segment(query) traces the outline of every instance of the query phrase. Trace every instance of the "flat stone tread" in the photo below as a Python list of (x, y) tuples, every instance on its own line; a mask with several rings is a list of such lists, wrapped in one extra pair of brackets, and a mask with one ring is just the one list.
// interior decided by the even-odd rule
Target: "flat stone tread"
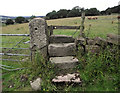
[(75, 42), (75, 40), (72, 36), (62, 35), (51, 35), (49, 39), (50, 43), (71, 43)]
[(66, 83), (70, 82), (77, 83), (81, 83), (80, 75), (77, 73), (70, 74), (68, 73), (67, 75), (63, 75), (57, 76), (53, 79), (52, 78), (52, 82), (57, 83), (66, 82)]
[(73, 56), (68, 56), (64, 57), (50, 57), (50, 61), (53, 63), (73, 63), (78, 62), (78, 59)]
[(75, 43), (55, 43), (53, 44), (49, 44), (49, 46), (58, 47), (66, 47), (71, 45), (75, 45)]

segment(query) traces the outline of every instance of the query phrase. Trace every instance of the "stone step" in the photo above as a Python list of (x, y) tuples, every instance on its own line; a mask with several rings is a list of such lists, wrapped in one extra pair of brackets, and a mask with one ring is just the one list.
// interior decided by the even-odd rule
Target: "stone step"
[(61, 56), (59, 57), (66, 56), (71, 56), (75, 55), (76, 46), (75, 43), (63, 43), (59, 44), (61, 43), (57, 43), (55, 44), (51, 44), (48, 46), (48, 50), (49, 56), (54, 56), (58, 57)]
[(53, 79), (52, 80), (53, 83), (72, 83), (75, 84), (73, 83), (81, 84), (81, 82), (80, 75), (77, 73), (72, 73), (74, 74), (69, 74), (57, 76)]
[(52, 43), (72, 43), (76, 40), (75, 39), (71, 37), (73, 36), (60, 35), (51, 35), (49, 40), (51, 44)]
[(52, 63), (54, 63), (57, 68), (60, 69), (68, 69), (75, 68), (75, 67), (78, 63), (78, 59), (72, 56), (67, 56), (65, 57), (50, 57), (51, 64)]

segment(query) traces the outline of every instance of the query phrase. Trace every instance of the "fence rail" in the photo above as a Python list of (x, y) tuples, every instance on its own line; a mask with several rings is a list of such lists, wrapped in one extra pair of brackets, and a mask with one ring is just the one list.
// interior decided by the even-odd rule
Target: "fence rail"
[(0, 59), (0, 60), (4, 61), (8, 61), (19, 62), (25, 62), (21, 60), (9, 59)]
[(52, 27), (52, 29), (80, 29), (80, 26), (51, 26), (53, 25), (47, 27), (50, 28)]
[[(80, 26), (57, 26), (53, 25), (55, 26), (52, 25), (47, 27), (49, 28), (47, 29), (50, 29), (50, 35), (54, 34), (53, 33), (53, 30), (56, 29), (76, 29), (77, 30), (80, 29)], [(78, 31), (76, 31), (76, 32), (77, 32)]]
[(4, 55), (11, 56), (29, 56), (31, 55), (22, 54), (18, 54), (6, 53), (0, 53), (0, 55)]
[(20, 50), (18, 49), (23, 50), (29, 50), (29, 48), (10, 48), (4, 47), (0, 47), (0, 49), (16, 49)]
[(29, 34), (0, 34), (0, 36), (29, 36)]

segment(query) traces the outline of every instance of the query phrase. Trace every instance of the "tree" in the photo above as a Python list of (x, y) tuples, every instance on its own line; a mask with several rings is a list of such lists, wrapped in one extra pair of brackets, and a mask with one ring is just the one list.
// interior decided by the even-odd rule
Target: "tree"
[(89, 8), (91, 9), (86, 9), (85, 12), (87, 16), (95, 16), (100, 14), (99, 10), (96, 9), (98, 8)]
[(69, 11), (65, 9), (61, 9), (57, 12), (58, 18), (66, 18)]
[(24, 23), (25, 22), (25, 18), (23, 17), (16, 17), (15, 22), (18, 23)]
[(24, 23), (28, 23), (29, 22), (27, 18), (24, 18), (26, 19), (22, 22)]
[(69, 12), (67, 16), (70, 17), (76, 17), (81, 16), (81, 11), (84, 9), (79, 7), (80, 6), (74, 6), (76, 7), (72, 7), (74, 8)]
[(101, 11), (100, 14), (102, 15), (106, 15), (106, 11)]
[(7, 25), (14, 24), (13, 20), (11, 19), (7, 19), (5, 24)]
[(37, 16), (33, 15), (29, 18), (32, 19), (37, 18), (35, 17)]
[(58, 17), (58, 15), (56, 11), (54, 10), (51, 12), (50, 12), (45, 16), (49, 19), (57, 19)]

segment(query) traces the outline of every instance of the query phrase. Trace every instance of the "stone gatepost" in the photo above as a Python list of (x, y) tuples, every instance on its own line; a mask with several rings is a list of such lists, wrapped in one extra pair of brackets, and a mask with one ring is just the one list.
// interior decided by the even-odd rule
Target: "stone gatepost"
[(30, 36), (30, 47), (32, 55), (32, 58), (34, 58), (35, 54), (36, 51), (40, 52), (45, 59), (49, 58), (48, 57), (47, 53), (48, 55), (48, 49), (47, 51), (48, 45), (48, 35), (47, 28), (47, 24), (45, 20), (41, 18), (34, 18), (36, 19), (31, 20), (29, 24)]

